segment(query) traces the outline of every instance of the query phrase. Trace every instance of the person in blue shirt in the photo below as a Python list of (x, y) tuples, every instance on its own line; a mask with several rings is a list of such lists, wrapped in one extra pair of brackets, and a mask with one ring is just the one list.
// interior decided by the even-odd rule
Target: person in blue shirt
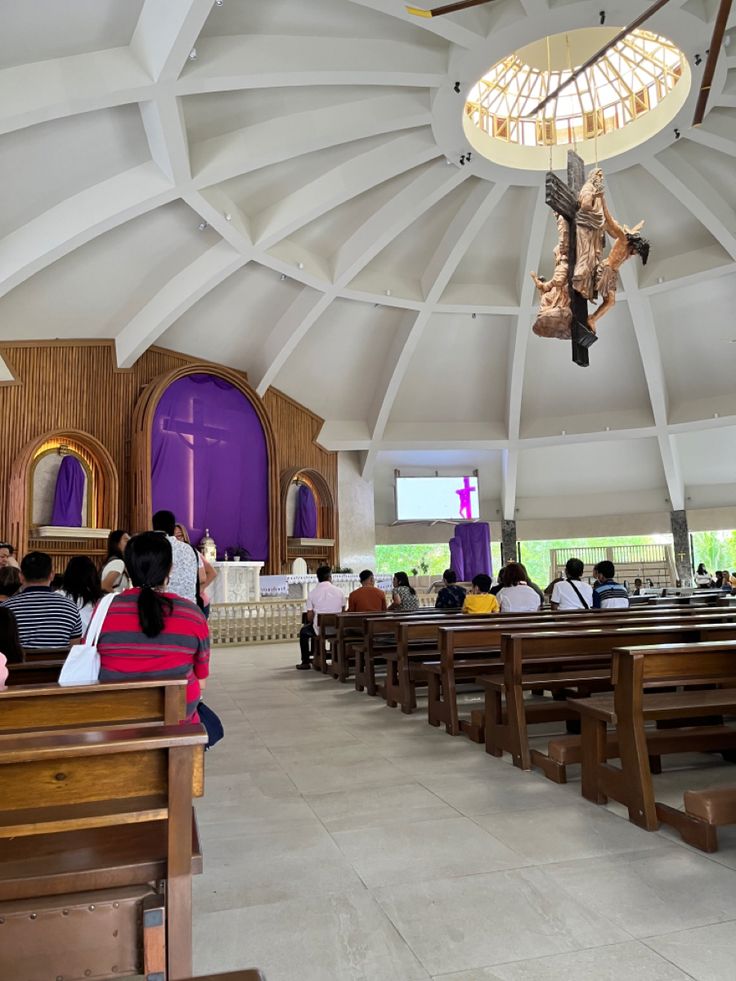
[(457, 576), (453, 569), (447, 569), (443, 574), (444, 587), (438, 593), (436, 604), (436, 608), (461, 610), (466, 596), (466, 590), (457, 584)]
[(615, 569), (614, 564), (606, 559), (594, 566), (594, 572), (597, 582), (593, 589), (593, 609), (602, 609), (629, 608), (628, 592), (625, 586), (614, 581)]

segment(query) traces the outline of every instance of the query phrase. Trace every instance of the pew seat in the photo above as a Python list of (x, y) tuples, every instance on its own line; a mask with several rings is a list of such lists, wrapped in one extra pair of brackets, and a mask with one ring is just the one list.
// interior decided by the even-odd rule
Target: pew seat
[(188, 981), (267, 981), (265, 976), (259, 969), (247, 969), (239, 971), (230, 972), (223, 974), (200, 976), (196, 978), (188, 979)]

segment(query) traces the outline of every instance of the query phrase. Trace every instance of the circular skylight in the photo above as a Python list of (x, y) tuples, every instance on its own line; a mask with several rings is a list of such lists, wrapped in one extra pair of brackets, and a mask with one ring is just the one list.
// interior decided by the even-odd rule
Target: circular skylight
[[(596, 28), (579, 30), (542, 39), (511, 54), (495, 64), (471, 89), (465, 105), (465, 130), (477, 150), (493, 160), (505, 157), (498, 144), (510, 144), (522, 148), (540, 148), (548, 153), (553, 147), (571, 147), (590, 140), (600, 144), (599, 156), (605, 158), (646, 140), (673, 118), (688, 95), (690, 74), (685, 55), (669, 40), (641, 28), (629, 34), (563, 90), (541, 112), (533, 113), (540, 101), (571, 77), (571, 73), (617, 33), (617, 28)], [(630, 127), (636, 127), (637, 133), (610, 139)], [(530, 159), (518, 166), (539, 166)], [(490, 149), (486, 138), (496, 144), (496, 150)]]

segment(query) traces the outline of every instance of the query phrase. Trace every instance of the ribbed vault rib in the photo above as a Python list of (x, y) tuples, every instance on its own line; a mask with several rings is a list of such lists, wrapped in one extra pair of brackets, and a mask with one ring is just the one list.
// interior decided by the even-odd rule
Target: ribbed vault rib
[[(685, 505), (684, 483), (676, 444), (668, 428), (668, 400), (665, 374), (650, 298), (640, 292), (636, 267), (632, 259), (621, 265), (620, 278), (624, 287), (647, 385), (657, 436), (662, 465), (672, 510), (683, 510)], [(609, 179), (607, 189), (608, 203), (613, 214), (617, 213), (616, 194)]]
[(0, 296), (63, 256), (90, 241), (97, 236), (173, 200), (178, 196), (176, 190), (154, 163), (150, 162), (133, 168), (74, 195), (35, 218), (0, 241)]
[(172, 278), (136, 315), (120, 332), (115, 339), (118, 368), (130, 368), (146, 349), (150, 346), (180, 317), (196, 302), (235, 271), (243, 266), (247, 260), (226, 242), (219, 242)]
[(371, 217), (343, 246), (337, 254), (335, 280), (321, 296), (305, 288), (269, 334), (262, 348), (263, 354), (259, 367), (259, 377), (255, 387), (263, 395), (298, 344), (329, 306), (355, 276), (391, 241), (420, 215), (466, 179), (468, 175), (455, 168), (450, 169), (444, 164), (436, 163)]
[(335, 107), (329, 106), (264, 121), (231, 132), (194, 143), (191, 152), (195, 187), (205, 187), (260, 168), (311, 152), (369, 137), (430, 124), (431, 116), (427, 98), (410, 93), (374, 97)]
[(140, 111), (152, 158), (162, 171), (169, 176), (174, 183), (181, 184), (188, 182), (191, 178), (188, 143), (181, 105), (178, 99), (172, 95), (162, 95), (151, 101), (141, 102)]
[(0, 71), (0, 134), (62, 117), (134, 102), (146, 97), (152, 91), (152, 80), (127, 48), (120, 47), (98, 52), (77, 55), (8, 68)]
[(503, 517), (507, 520), (514, 520), (516, 507), (516, 478), (518, 467), (518, 450), (516, 446), (520, 436), (521, 406), (526, 360), (530, 331), (530, 310), (534, 301), (535, 288), (529, 273), (539, 269), (544, 241), (544, 229), (550, 213), (545, 201), (545, 188), (542, 184), (537, 190), (528, 230), (527, 247), (517, 273), (520, 301), (519, 310), (509, 352), (509, 360), (507, 398), (507, 420), (509, 448), (504, 459), (503, 480)]
[[(414, 26), (432, 33), (464, 48), (472, 48), (482, 40), (485, 35), (479, 31), (464, 26), (451, 15), (437, 18), (419, 18), (408, 14), (403, 3), (398, 3), (394, 0), (350, 0), (350, 2), (375, 10), (408, 22)], [(424, 6), (423, 2), (417, 2), (414, 6)]]
[(176, 87), (179, 94), (184, 94), (270, 87), (332, 85), (373, 85), (403, 87), (438, 87), (445, 78), (447, 56), (445, 52), (404, 42), (364, 38), (340, 38), (339, 44), (331, 37), (261, 36), (250, 36), (202, 38), (197, 43), (198, 59), (186, 68)]
[(669, 151), (643, 162), (644, 168), (701, 222), (731, 256), (736, 260), (736, 214), (733, 209), (701, 174), (685, 160), (673, 151)]
[(213, 5), (214, 0), (145, 0), (129, 47), (154, 80), (170, 80), (178, 78)]
[(379, 184), (439, 156), (439, 151), (429, 129), (420, 129), (388, 140), (380, 146), (356, 154), (353, 158), (326, 172), (318, 178), (289, 194), (256, 216), (254, 223), (257, 229), (256, 244), (261, 249), (268, 249), (285, 237), (334, 208)]
[(489, 192), (487, 184), (479, 181), (468, 195), (447, 229), (427, 266), (421, 283), (426, 291), (426, 306), (417, 314), (406, 314), (406, 331), (398, 330), (384, 364), (382, 383), (377, 387), (377, 396), (369, 420), (371, 432), (371, 446), (363, 462), (362, 475), (368, 480), (372, 474), (378, 444), (382, 441), (394, 402), (413, 355), (435, 310), (436, 306), (450, 279), (468, 249), (507, 190), (507, 185), (497, 184)]
[(733, 157), (736, 156), (736, 139), (732, 139), (727, 136), (705, 129), (702, 125), (695, 128), (691, 128), (686, 135), (687, 139), (702, 146), (708, 147)]

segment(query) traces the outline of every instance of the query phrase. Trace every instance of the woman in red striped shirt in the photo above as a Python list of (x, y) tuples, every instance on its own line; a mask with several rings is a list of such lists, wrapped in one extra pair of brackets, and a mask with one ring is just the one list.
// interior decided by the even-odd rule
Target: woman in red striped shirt
[(172, 548), (165, 535), (154, 532), (146, 532), (131, 538), (125, 549), (125, 564), (133, 585), (115, 597), (106, 615), (97, 647), (100, 657), (100, 681), (158, 678), (187, 678), (187, 721), (198, 721), (197, 708), (209, 669), (209, 633), (206, 619), (194, 603), (165, 590), (172, 563)]

